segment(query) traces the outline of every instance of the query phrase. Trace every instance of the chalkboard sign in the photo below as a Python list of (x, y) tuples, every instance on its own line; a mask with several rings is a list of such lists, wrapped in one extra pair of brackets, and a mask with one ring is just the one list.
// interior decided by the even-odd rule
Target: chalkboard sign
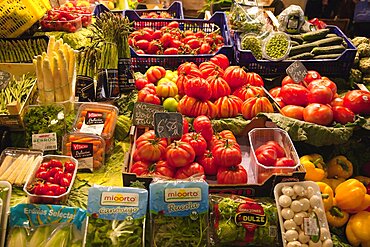
[(162, 113), (155, 113), (154, 116), (154, 128), (156, 136), (163, 138), (177, 137), (181, 137), (183, 133), (183, 116), (179, 113), (169, 112), (166, 112)]
[(296, 61), (290, 65), (286, 70), (286, 73), (291, 77), (294, 82), (298, 83), (304, 80), (304, 79), (307, 74), (307, 70), (303, 64), (299, 61)]
[(10, 80), (11, 76), (12, 75), (8, 72), (0, 70), (0, 90), (1, 90), (7, 87), (8, 84)]
[(141, 102), (137, 102), (134, 104), (133, 117), (133, 125), (137, 126), (141, 126), (154, 127), (154, 113), (159, 112), (164, 112), (164, 110), (163, 106), (159, 105), (151, 104)]

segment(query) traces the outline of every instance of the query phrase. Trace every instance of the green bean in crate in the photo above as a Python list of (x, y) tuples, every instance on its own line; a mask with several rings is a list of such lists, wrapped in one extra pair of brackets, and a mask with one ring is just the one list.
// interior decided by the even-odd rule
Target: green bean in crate
[(251, 34), (245, 34), (241, 39), (241, 46), (243, 50), (250, 50), (256, 59), (261, 59), (262, 57), (262, 40), (255, 35)]
[(151, 240), (151, 246), (156, 247), (174, 247), (178, 246), (195, 247), (200, 247), (207, 246), (208, 234), (208, 184), (204, 181), (200, 180), (186, 181), (163, 181), (159, 180), (151, 184), (149, 188), (150, 194), (150, 202), (149, 206), (150, 210), (151, 231), (152, 235)]

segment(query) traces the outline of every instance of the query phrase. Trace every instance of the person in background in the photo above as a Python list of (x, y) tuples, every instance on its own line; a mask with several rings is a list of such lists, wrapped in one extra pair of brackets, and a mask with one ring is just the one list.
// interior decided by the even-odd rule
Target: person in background
[(305, 16), (309, 17), (308, 18), (308, 20), (315, 18), (322, 18), (323, 2), (326, 4), (328, 0), (308, 0), (306, 4), (305, 11)]

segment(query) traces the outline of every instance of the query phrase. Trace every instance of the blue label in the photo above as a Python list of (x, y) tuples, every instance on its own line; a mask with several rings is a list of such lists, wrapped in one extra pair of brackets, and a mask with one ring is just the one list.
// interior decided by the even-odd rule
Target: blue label
[(59, 205), (30, 204), (19, 204), (10, 209), (10, 227), (24, 227), (27, 225), (30, 227), (36, 227), (42, 225), (68, 222), (69, 223), (73, 223), (79, 230), (86, 217), (86, 210), (78, 208)]
[(127, 187), (110, 187), (96, 186), (89, 189), (88, 200), (88, 213), (97, 218), (112, 220), (125, 220), (129, 216), (135, 219), (139, 219), (145, 217), (147, 208), (148, 198), (148, 191), (144, 189)]
[(208, 183), (201, 181), (161, 181), (154, 183), (150, 184), (150, 211), (155, 214), (162, 213), (168, 216), (183, 216), (183, 217), (192, 215), (195, 213), (199, 214), (208, 212), (209, 205), (208, 201)]

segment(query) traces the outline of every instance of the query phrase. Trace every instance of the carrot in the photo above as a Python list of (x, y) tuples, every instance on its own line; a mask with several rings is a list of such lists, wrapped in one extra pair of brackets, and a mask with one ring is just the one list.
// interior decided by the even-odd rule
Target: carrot
[(102, 132), (102, 134), (109, 134), (112, 126), (111, 127), (113, 120), (113, 118), (111, 118), (111, 114), (108, 114), (106, 120), (104, 128)]
[[(92, 112), (107, 113), (111, 113), (112, 111), (112, 109), (108, 109), (96, 108), (85, 108), (82, 112), (81, 110), (81, 114), (83, 112)], [(86, 113), (85, 114), (86, 116)]]
[(83, 124), (84, 123), (80, 121), (80, 122), (77, 123), (76, 127), (77, 129), (81, 129), (81, 128)]
[(94, 171), (95, 169), (99, 169), (102, 165), (102, 162), (95, 160), (94, 159), (93, 166)]

